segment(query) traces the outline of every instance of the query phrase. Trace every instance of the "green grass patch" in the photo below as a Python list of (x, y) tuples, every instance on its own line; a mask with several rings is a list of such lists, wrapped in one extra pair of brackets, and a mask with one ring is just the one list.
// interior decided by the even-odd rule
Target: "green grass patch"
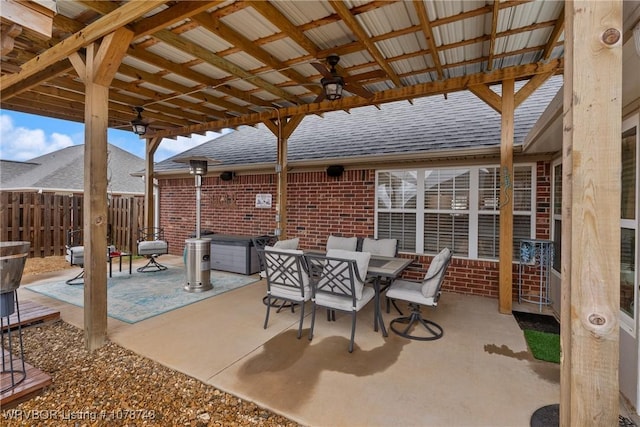
[(556, 363), (560, 363), (560, 336), (561, 335), (525, 329), (524, 335), (528, 345), (535, 359)]

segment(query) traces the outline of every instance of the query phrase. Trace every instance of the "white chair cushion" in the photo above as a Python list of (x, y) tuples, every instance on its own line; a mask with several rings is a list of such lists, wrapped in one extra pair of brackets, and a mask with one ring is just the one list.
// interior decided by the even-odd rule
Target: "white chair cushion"
[(283, 249), (298, 249), (299, 242), (299, 238), (292, 238), (292, 239), (276, 241), (274, 245), (273, 246), (274, 248)]
[[(447, 248), (443, 248), (439, 254), (434, 257), (429, 266), (422, 287), (422, 295), (426, 298), (435, 296), (442, 273), (441, 270), (451, 256), (451, 251)], [(436, 273), (441, 272), (441, 275)]]
[[(333, 308), (338, 310), (349, 311), (353, 310), (352, 301), (351, 297), (320, 293), (316, 295), (316, 304), (325, 307)], [(358, 311), (375, 296), (375, 292), (371, 287), (367, 287), (362, 290), (361, 298), (357, 299), (355, 310)]]
[[(290, 258), (285, 261), (287, 264), (287, 268), (294, 272), (295, 274), (281, 278), (279, 276), (278, 280), (283, 282), (288, 285), (295, 286), (299, 286), (299, 284), (294, 282), (293, 278), (297, 277), (298, 267), (298, 263), (295, 262), (295, 258)], [(265, 247), (265, 252), (273, 252), (303, 256), (304, 252), (302, 250), (290, 249), (284, 249), (268, 246)], [(307, 272), (303, 270), (300, 274), (302, 278), (302, 286), (304, 287), (305, 301), (308, 300), (311, 294), (309, 276)], [(271, 285), (272, 295), (275, 296), (274, 289), (278, 292), (284, 292), (288, 295), (290, 293), (297, 294), (297, 298), (300, 299), (300, 293), (292, 288), (285, 286)], [(271, 276), (278, 271), (272, 266), (270, 266), (268, 255), (265, 254), (265, 260), (266, 268)], [(289, 298), (291, 297), (283, 294), (282, 297)]]
[[(355, 260), (360, 280), (356, 279), (354, 287), (357, 300), (363, 297), (364, 280), (365, 280), (369, 262), (371, 257), (371, 254), (367, 252), (360, 252), (337, 249), (332, 249), (327, 251), (326, 256), (329, 258), (335, 258), (349, 260)], [(350, 286), (348, 282), (349, 278), (345, 277), (344, 282), (346, 286)], [(327, 280), (323, 278), (320, 282), (320, 287), (324, 284), (323, 280)], [(331, 266), (332, 261), (327, 261)]]
[(277, 298), (283, 298), (294, 301), (308, 301), (311, 297), (311, 292), (310, 288), (307, 283), (304, 290), (304, 298), (303, 298), (299, 289), (284, 286), (276, 285), (271, 285), (270, 289), (272, 297)]
[(67, 248), (66, 254), (64, 259), (71, 264), (83, 264), (84, 252), (84, 246), (75, 246), (73, 247)]
[(138, 244), (138, 255), (152, 255), (167, 254), (168, 246), (167, 242), (159, 240), (155, 240), (151, 241), (140, 241)]
[(356, 251), (357, 245), (357, 241), (358, 241), (357, 237), (349, 237), (349, 238), (330, 235), (327, 241), (326, 248), (327, 251), (331, 249), (340, 249), (350, 251)]
[(396, 255), (397, 243), (397, 239), (379, 239), (377, 240), (369, 238), (364, 238), (362, 246), (362, 252), (368, 252), (374, 255), (376, 255), (392, 257)]
[(411, 302), (422, 305), (435, 306), (438, 304), (434, 301), (434, 296), (426, 297), (423, 294), (421, 288), (422, 282), (414, 282), (403, 280), (395, 280), (387, 291), (386, 296), (392, 299), (398, 299)]

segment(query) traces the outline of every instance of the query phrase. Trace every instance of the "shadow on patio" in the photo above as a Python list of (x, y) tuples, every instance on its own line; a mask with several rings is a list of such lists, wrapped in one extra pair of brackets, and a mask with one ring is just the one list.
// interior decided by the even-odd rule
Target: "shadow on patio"
[[(413, 341), (399, 337), (392, 332), (385, 338), (373, 330), (373, 308), (371, 304), (358, 314), (355, 351), (350, 355), (347, 350), (351, 318), (337, 313), (337, 322), (326, 322), (322, 313), (318, 316), (313, 341), (307, 341), (310, 318), (305, 319), (303, 339), (295, 339), (299, 313), (285, 310), (272, 313), (268, 329), (263, 329), (265, 283), (261, 281), (134, 324), (108, 318), (108, 337), (119, 345), (237, 396), (254, 402), (305, 425), (324, 426), (489, 426), (529, 426), (531, 415), (537, 408), (559, 402), (559, 365), (534, 360), (528, 351), (522, 332), (512, 316), (498, 314), (497, 300), (444, 293), (437, 309), (423, 309), (427, 316), (443, 326), (445, 332), (442, 339), (430, 342)], [(36, 277), (37, 281), (23, 282), (20, 298), (29, 299), (60, 310), (63, 320), (77, 327), (83, 327), (83, 309), (25, 290), (28, 286), (44, 279)], [(170, 265), (180, 266), (183, 258), (167, 256), (162, 259)], [(396, 315), (384, 313), (386, 325)], [(66, 269), (56, 274), (69, 275), (74, 273)]]

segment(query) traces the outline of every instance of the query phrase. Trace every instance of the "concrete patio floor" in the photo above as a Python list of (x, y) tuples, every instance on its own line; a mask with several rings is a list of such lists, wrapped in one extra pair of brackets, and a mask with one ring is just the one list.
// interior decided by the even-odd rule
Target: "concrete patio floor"
[[(351, 317), (338, 313), (336, 322), (327, 322), (323, 312), (317, 317), (313, 341), (307, 339), (310, 317), (305, 318), (303, 337), (296, 340), (299, 311), (272, 311), (268, 328), (263, 330), (265, 283), (261, 281), (134, 324), (108, 318), (108, 338), (119, 345), (213, 386), (281, 414), (303, 425), (318, 426), (529, 426), (532, 413), (540, 407), (560, 402), (559, 365), (537, 361), (530, 356), (522, 333), (513, 316), (499, 314), (495, 299), (444, 293), (437, 309), (423, 309), (426, 316), (443, 326), (445, 333), (439, 341), (426, 342), (404, 339), (390, 332), (387, 339), (373, 329), (373, 304), (358, 313), (355, 351), (351, 354), (347, 351)], [(28, 299), (60, 310), (63, 320), (79, 328), (83, 328), (83, 309), (27, 290), (28, 285), (51, 279), (52, 274), (28, 277), (19, 290), (21, 299)], [(162, 256), (163, 264), (182, 267), (182, 257)], [(53, 274), (70, 278), (76, 270), (64, 270)], [(384, 313), (385, 325), (396, 315)]]

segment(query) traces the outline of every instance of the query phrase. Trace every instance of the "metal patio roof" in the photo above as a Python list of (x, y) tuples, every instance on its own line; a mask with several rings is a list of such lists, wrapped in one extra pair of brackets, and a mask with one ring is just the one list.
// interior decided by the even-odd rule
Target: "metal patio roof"
[[(130, 3), (102, 1), (57, 1), (51, 40), (45, 40), (27, 30), (15, 37), (15, 48), (2, 57), (1, 106), (6, 109), (69, 120), (84, 122), (84, 87), (67, 56), (25, 79), (24, 74), (50, 47), (63, 48), (62, 42), (100, 34), (100, 27), (116, 21), (136, 33), (109, 89), (109, 127), (128, 128), (136, 106), (144, 107), (143, 117), (150, 122), (149, 136), (170, 137), (253, 124), (282, 115), (315, 114), (463, 90), (475, 85), (500, 83), (504, 78), (529, 79), (538, 74), (545, 78), (563, 71), (564, 1), (431, 1), (334, 1), (206, 1), (157, 2), (157, 6), (138, 17)], [(356, 82), (374, 95), (369, 99), (347, 92), (341, 100), (316, 102), (322, 76), (311, 63), (323, 62), (331, 54), (339, 54), (338, 72), (348, 81), (345, 91)]]

